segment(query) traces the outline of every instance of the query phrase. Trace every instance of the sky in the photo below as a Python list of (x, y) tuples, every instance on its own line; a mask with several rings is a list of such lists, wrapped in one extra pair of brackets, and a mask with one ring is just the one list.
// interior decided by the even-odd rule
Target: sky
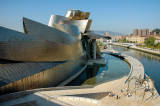
[(22, 32), (23, 32), (22, 18), (25, 17), (39, 22), (48, 25), (49, 20), (51, 15), (60, 15), (64, 16), (66, 13), (68, 9), (77, 9), (81, 10), (85, 12), (91, 12), (90, 17), (93, 21), (92, 23), (91, 30), (110, 31), (122, 33), (126, 34), (131, 33), (133, 33), (133, 29), (142, 29), (147, 28), (151, 30), (155, 29), (156, 28), (160, 28), (160, 0), (0, 0), (0, 26), (1, 26)]

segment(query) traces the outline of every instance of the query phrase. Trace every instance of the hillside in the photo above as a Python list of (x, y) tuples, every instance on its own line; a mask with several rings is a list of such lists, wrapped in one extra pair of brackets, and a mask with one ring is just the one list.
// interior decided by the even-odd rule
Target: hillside
[(121, 35), (119, 36), (124, 35), (126, 34), (115, 32), (109, 31), (101, 31), (93, 30), (94, 32), (98, 34), (102, 34), (105, 35), (106, 33), (107, 32), (110, 34), (108, 35)]

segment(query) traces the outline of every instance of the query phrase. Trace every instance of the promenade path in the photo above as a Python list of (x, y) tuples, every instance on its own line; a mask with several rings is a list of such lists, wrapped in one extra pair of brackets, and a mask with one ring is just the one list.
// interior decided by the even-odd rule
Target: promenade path
[[(127, 56), (123, 55), (132, 66), (133, 68), (129, 75), (119, 79), (104, 83), (96, 85), (97, 86), (88, 86), (88, 88), (78, 88), (70, 87), (70, 89), (64, 87), (64, 89), (58, 90), (44, 90), (46, 91), (41, 90), (19, 98), (10, 100), (5, 102), (0, 102), (0, 106), (7, 106), (11, 105), (30, 101), (37, 100), (37, 105), (40, 106), (45, 106), (43, 105), (52, 106), (56, 106), (63, 105), (68, 106), (72, 105), (77, 106), (84, 106), (82, 105), (89, 106), (104, 106), (108, 105), (117, 106), (115, 105), (122, 106), (133, 106), (137, 105), (144, 106), (159, 106), (160, 104), (160, 99), (159, 95), (156, 90), (155, 88), (154, 91), (154, 95), (149, 91), (151, 90), (146, 91), (144, 96), (144, 85), (138, 88), (134, 85), (130, 85), (130, 92), (131, 96), (126, 96), (127, 94), (127, 90), (126, 92), (127, 85), (126, 81), (134, 75), (138, 76), (140, 75), (144, 75), (144, 70), (143, 65), (142, 67), (140, 63), (137, 63), (138, 60), (129, 56)], [(149, 85), (151, 89), (152, 84), (150, 80)], [(109, 93), (113, 93), (113, 95), (109, 96)], [(106, 49), (105, 51), (101, 51), (103, 52), (107, 52)], [(141, 69), (139, 69), (135, 67), (139, 67)], [(140, 71), (143, 70), (143, 72), (137, 72)], [(117, 96), (118, 94), (118, 98), (117, 100)], [(113, 49), (112, 52), (114, 51)], [(121, 55), (123, 54), (118, 54)]]

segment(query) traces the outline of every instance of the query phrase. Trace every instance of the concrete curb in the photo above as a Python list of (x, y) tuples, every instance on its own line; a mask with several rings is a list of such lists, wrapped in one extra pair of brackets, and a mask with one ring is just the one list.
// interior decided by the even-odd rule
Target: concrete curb
[(126, 84), (127, 82), (131, 76), (132, 75), (133, 67), (130, 63), (131, 67), (130, 72), (129, 71), (128, 77), (125, 82)]

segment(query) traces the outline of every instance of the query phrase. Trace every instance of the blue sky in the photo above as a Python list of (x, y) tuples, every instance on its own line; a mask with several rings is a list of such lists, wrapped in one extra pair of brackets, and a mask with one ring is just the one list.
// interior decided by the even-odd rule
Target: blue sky
[(91, 12), (90, 18), (94, 20), (92, 24), (91, 29), (95, 30), (110, 31), (118, 32), (127, 34), (133, 32), (133, 29), (138, 28), (142, 29), (144, 28), (148, 28), (151, 30), (155, 28), (160, 28), (160, 0), (0, 0), (0, 26), (2, 26), (19, 31), (23, 32), (22, 19), (24, 17), (40, 22), (47, 25), (50, 17), (50, 15), (65, 15), (68, 9), (79, 9), (86, 12)]

